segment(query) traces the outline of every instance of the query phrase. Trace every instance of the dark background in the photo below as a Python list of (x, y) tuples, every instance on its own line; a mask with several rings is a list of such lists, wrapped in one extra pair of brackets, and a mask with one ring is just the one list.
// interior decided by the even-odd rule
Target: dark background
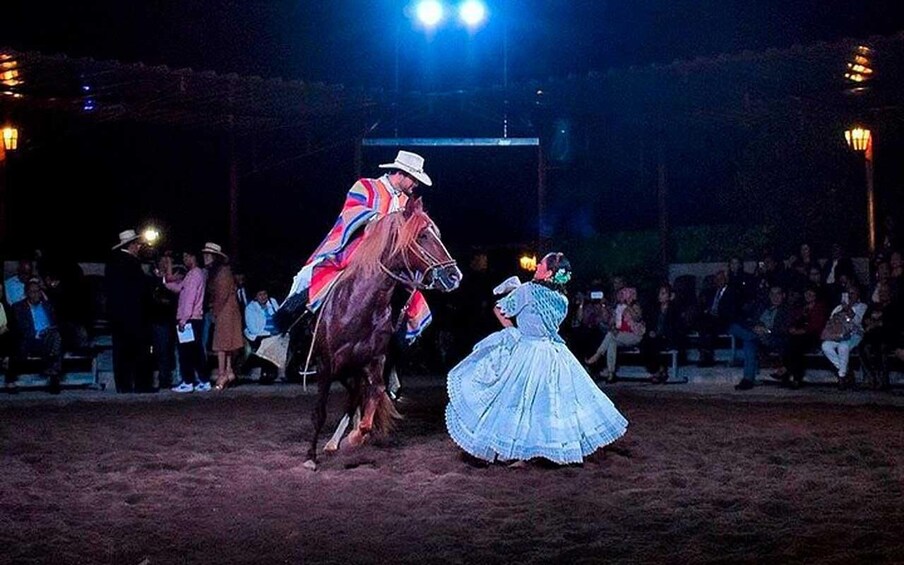
[[(407, 2), (338, 0), (329, 2), (90, 2), (86, 4), (15, 2), (5, 5), (0, 44), (19, 49), (170, 66), (332, 83), (391, 91), (395, 82), (395, 52), (399, 53), (400, 114), (422, 112), (427, 121), (394, 123), (385, 116), (367, 116), (339, 131), (315, 122), (237, 138), (240, 199), (240, 261), (255, 270), (268, 270), (285, 284), (330, 226), (355, 175), (355, 138), (374, 119), (384, 121), (372, 135), (501, 136), (504, 94), (473, 108), (460, 100), (432, 97), (502, 83), (503, 47), (507, 37), (509, 81), (562, 80), (596, 71), (629, 72), (629, 68), (721, 54), (891, 33), (904, 28), (894, 2), (696, 0), (691, 2), (491, 1), (488, 25), (472, 35), (453, 24), (427, 36), (405, 17)], [(779, 118), (768, 124), (685, 122), (637, 128), (637, 122), (650, 119), (625, 109), (635, 91), (626, 94), (598, 100), (609, 112), (588, 117), (576, 103), (511, 107), (510, 136), (542, 136), (550, 159), (546, 232), (561, 246), (576, 247), (580, 241), (608, 241), (615, 232), (656, 229), (657, 152), (664, 149), (669, 178), (671, 222), (675, 228), (709, 224), (733, 224), (773, 231), (760, 239), (791, 248), (808, 238), (822, 251), (836, 238), (856, 251), (864, 246), (863, 162), (838, 137), (845, 124), (794, 119), (801, 109), (789, 106)], [(6, 254), (9, 259), (38, 247), (83, 260), (103, 260), (119, 230), (152, 222), (164, 227), (165, 245), (179, 248), (228, 239), (228, 145), (222, 133), (135, 123), (103, 123), (56, 117), (41, 126), (41, 136), (24, 136), (23, 149), (9, 163), (8, 205), (11, 239)], [(437, 186), (424, 194), (451, 250), (461, 256), (475, 249), (528, 249), (537, 239), (537, 154), (531, 149), (420, 149)], [(889, 124), (877, 152), (877, 188), (881, 210), (895, 209), (901, 173), (892, 164), (900, 153), (899, 124)], [(365, 148), (361, 173), (378, 174), (377, 164), (392, 160), (395, 148)], [(794, 214), (802, 203), (806, 208), (803, 222)]]

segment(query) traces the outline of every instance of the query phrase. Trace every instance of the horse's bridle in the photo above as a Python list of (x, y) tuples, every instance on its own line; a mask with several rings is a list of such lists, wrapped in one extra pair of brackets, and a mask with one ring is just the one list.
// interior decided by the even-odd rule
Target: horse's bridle
[[(379, 263), (382, 270), (391, 278), (411, 289), (422, 290), (431, 290), (436, 288), (437, 277), (435, 275), (430, 284), (426, 286), (423, 282), (424, 277), (430, 272), (445, 268), (450, 266), (454, 266), (457, 262), (453, 259), (444, 261), (437, 258), (421, 245), (414, 238), (402, 252), (405, 269), (405, 275), (400, 275), (393, 272), (383, 264), (382, 259)], [(407, 253), (404, 251), (409, 251), (424, 261), (427, 266), (423, 273), (420, 274), (411, 268)], [(432, 225), (425, 228), (433, 231)]]

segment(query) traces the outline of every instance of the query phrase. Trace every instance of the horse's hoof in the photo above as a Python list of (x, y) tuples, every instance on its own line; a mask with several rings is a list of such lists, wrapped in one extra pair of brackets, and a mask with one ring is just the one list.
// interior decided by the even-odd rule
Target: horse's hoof
[(309, 459), (304, 462), (302, 466), (306, 469), (313, 471), (316, 471), (317, 467), (317, 463), (313, 460)]
[(331, 441), (327, 443), (326, 443), (323, 449), (324, 453), (333, 453), (338, 451), (339, 450), (339, 446), (338, 442), (335, 442)]

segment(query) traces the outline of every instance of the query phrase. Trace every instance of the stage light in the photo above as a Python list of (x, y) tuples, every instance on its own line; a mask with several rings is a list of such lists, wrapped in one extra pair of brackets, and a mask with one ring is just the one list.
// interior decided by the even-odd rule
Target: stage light
[(459, 7), (459, 17), (463, 24), (471, 29), (475, 29), (484, 23), (486, 19), (486, 7), (483, 2), (476, 0), (465, 0)]
[(419, 22), (427, 28), (432, 28), (440, 23), (444, 16), (444, 12), (443, 5), (437, 0), (422, 0), (417, 4), (416, 11), (416, 15)]
[(536, 271), (537, 265), (537, 259), (535, 255), (530, 255), (524, 254), (519, 260), (520, 269), (531, 272)]
[(11, 126), (7, 126), (2, 128), (2, 134), (3, 146), (6, 151), (13, 151), (17, 149), (18, 143), (18, 132), (17, 128)]
[(149, 226), (142, 231), (142, 237), (145, 242), (149, 245), (153, 245), (159, 240), (160, 236), (160, 232), (154, 226)]

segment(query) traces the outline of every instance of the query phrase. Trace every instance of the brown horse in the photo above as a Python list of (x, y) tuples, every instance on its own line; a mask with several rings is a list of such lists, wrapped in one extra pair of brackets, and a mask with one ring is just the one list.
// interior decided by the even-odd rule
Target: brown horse
[(349, 444), (359, 445), (365, 441), (372, 430), (388, 431), (397, 414), (385, 391), (384, 368), (390, 341), (404, 319), (393, 319), (391, 301), (394, 292), (400, 286), (411, 291), (433, 289), (448, 292), (458, 287), (462, 274), (441, 241), (439, 230), (423, 209), (420, 199), (410, 199), (404, 211), (389, 214), (369, 226), (349, 265), (335, 283), (321, 308), (313, 347), (317, 359), (319, 399), (312, 415), (314, 430), (305, 467), (316, 470), (317, 442), (325, 421), (327, 401), (332, 383), (338, 381), (349, 391), (347, 413), (350, 417), (359, 409), (363, 418), (349, 436)]

